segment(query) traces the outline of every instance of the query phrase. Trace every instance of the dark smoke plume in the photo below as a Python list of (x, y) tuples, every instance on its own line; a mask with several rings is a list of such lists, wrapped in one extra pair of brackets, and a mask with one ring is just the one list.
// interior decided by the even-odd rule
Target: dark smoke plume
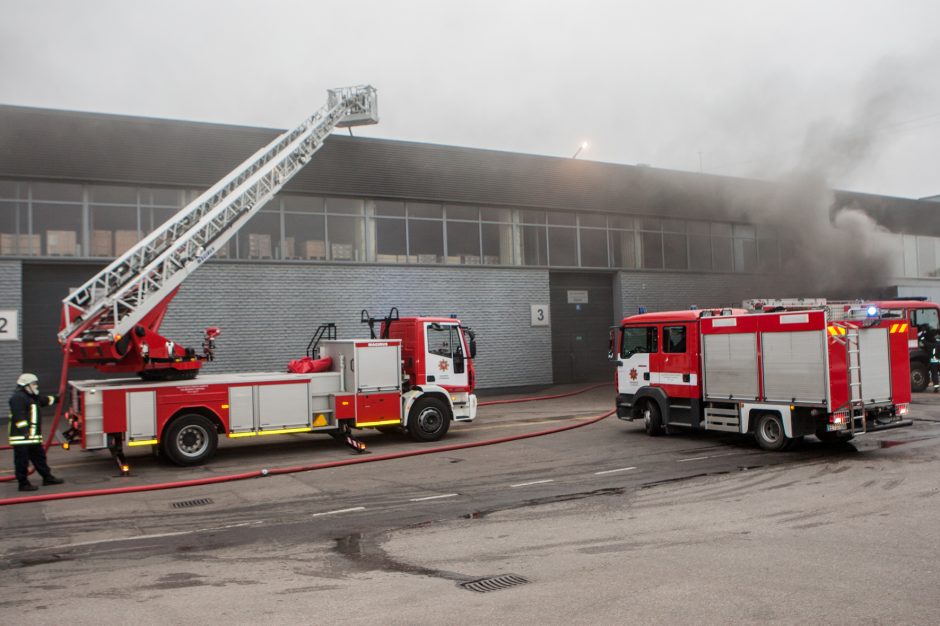
[(834, 297), (875, 297), (888, 285), (894, 273), (898, 252), (892, 236), (863, 211), (851, 205), (841, 204), (831, 187), (832, 181), (842, 179), (873, 155), (897, 105), (909, 95), (910, 90), (902, 78), (904, 74), (892, 63), (884, 63), (866, 76), (860, 88), (859, 106), (854, 118), (846, 121), (819, 121), (808, 129), (797, 164), (788, 171), (762, 176), (775, 180), (761, 194), (762, 198), (750, 198), (737, 209), (749, 214), (752, 219), (775, 229), (781, 246), (783, 272), (799, 276), (807, 294)]

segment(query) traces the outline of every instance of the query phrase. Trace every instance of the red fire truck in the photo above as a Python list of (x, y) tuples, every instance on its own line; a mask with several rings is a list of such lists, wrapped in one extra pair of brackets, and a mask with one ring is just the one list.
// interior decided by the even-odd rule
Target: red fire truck
[(218, 327), (206, 329), (200, 354), (159, 334), (167, 309), (185, 278), (223, 247), (313, 157), (333, 128), (378, 122), (375, 88), (363, 86), (330, 90), (328, 103), (296, 128), (283, 133), (64, 299), (59, 339), (64, 351), (63, 380), (69, 366), (93, 367), (108, 374), (136, 374), (138, 378), (70, 381), (67, 385), (69, 430), (66, 437), (89, 450), (108, 448), (124, 473), (128, 472), (123, 446), (155, 446), (177, 465), (201, 464), (215, 452), (219, 437), (236, 438), (300, 432), (321, 432), (333, 435), (360, 452), (365, 447), (351, 436), (351, 428), (405, 428), (415, 440), (434, 441), (446, 434), (451, 421), (472, 421), (476, 412), (472, 359), (475, 353), (474, 335), (455, 318), (398, 317), (397, 308), (383, 321), (379, 338), (374, 331), (375, 319), (362, 315), (372, 331), (369, 339), (337, 340), (334, 324), (324, 325), (308, 346), (306, 361), (290, 364), (289, 373), (220, 374), (196, 378), (204, 362), (213, 360)]
[(353, 428), (404, 428), (416, 441), (437, 441), (447, 432), (451, 421), (473, 421), (477, 407), (472, 359), (476, 351), (474, 335), (455, 318), (403, 317), (394, 316), (383, 322), (382, 338), (346, 340), (326, 339), (313, 348), (318, 371), (307, 373), (261, 373), (205, 375), (195, 379), (156, 382), (133, 379), (70, 381), (69, 386), (69, 412), (75, 428), (71, 437), (85, 449), (110, 449), (126, 472), (122, 446), (157, 446), (160, 452), (177, 465), (192, 465), (205, 462), (215, 452), (220, 435), (230, 439), (302, 432), (325, 433), (341, 438), (358, 450), (365, 448), (350, 435)]
[(906, 328), (857, 309), (840, 313), (820, 309), (752, 313), (740, 308), (649, 313), (626, 317), (612, 337), (612, 354), (617, 364), (617, 416), (624, 420), (643, 419), (647, 433), (653, 436), (686, 428), (752, 434), (763, 449), (786, 450), (810, 434), (827, 441), (848, 440), (857, 434), (905, 425), (910, 395)]

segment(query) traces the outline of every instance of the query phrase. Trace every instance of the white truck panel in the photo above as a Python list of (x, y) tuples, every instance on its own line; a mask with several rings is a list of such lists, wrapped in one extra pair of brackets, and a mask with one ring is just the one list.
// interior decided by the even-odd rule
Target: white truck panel
[(828, 397), (827, 378), (828, 355), (825, 334), (821, 331), (798, 331), (762, 333), (763, 378), (765, 400), (769, 402), (802, 402), (825, 403)]
[(755, 400), (758, 396), (759, 390), (758, 386), (757, 349), (756, 333), (734, 333), (727, 334), (703, 335), (703, 343), (704, 385), (703, 390), (706, 399), (719, 400)]
[(859, 342), (861, 373), (861, 386), (862, 400), (867, 403), (889, 402), (892, 397), (889, 345), (887, 328), (869, 328), (859, 330)]

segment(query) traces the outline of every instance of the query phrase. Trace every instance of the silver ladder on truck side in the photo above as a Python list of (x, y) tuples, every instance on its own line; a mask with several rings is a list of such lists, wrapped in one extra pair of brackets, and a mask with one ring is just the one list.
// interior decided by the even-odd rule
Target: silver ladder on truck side
[[(866, 414), (862, 384), (861, 354), (860, 343), (860, 329), (852, 325), (846, 325), (845, 343), (847, 354), (847, 370), (849, 389), (849, 401), (848, 405), (850, 430), (854, 432), (867, 432)], [(856, 419), (860, 419), (861, 425), (860, 431), (855, 428)]]
[(369, 85), (329, 90), (328, 103), (296, 128), (285, 132), (261, 149), (154, 231), (63, 300), (63, 327), (58, 336), (63, 345), (72, 338), (92, 339), (108, 337), (112, 340), (127, 333), (150, 311), (177, 289), (187, 276), (204, 263), (279, 191), (311, 158), (334, 128), (374, 123), (378, 121), (376, 90)]

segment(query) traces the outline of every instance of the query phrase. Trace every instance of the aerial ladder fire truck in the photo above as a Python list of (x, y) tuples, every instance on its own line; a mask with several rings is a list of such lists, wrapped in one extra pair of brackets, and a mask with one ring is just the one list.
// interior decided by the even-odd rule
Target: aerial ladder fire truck
[(213, 360), (218, 328), (207, 328), (199, 353), (159, 334), (169, 304), (186, 278), (203, 264), (269, 201), (314, 156), (334, 128), (377, 123), (376, 90), (369, 85), (330, 90), (327, 104), (295, 128), (280, 135), (103, 270), (64, 299), (59, 340), (64, 349), (63, 381), (70, 366), (92, 366), (104, 373), (137, 374), (137, 378), (67, 382), (69, 440), (87, 450), (109, 449), (126, 475), (125, 446), (152, 446), (180, 466), (203, 463), (215, 452), (219, 437), (236, 438), (302, 432), (321, 432), (341, 439), (359, 452), (365, 446), (351, 435), (351, 428), (403, 428), (419, 441), (435, 441), (447, 432), (450, 421), (471, 421), (477, 412), (472, 359), (475, 354), (474, 335), (455, 318), (399, 318), (396, 310), (383, 320), (378, 336), (374, 329), (375, 320), (362, 314), (372, 330), (370, 339), (336, 340), (335, 324), (326, 324), (308, 347), (306, 367), (291, 367), (287, 373), (216, 374), (195, 378), (204, 362)]
[(616, 362), (617, 416), (625, 421), (642, 420), (647, 433), (652, 436), (689, 429), (751, 434), (765, 450), (784, 450), (797, 444), (808, 434), (828, 442), (849, 441), (854, 435), (912, 424), (906, 417), (910, 400), (907, 328), (897, 320), (881, 319), (878, 308), (864, 304), (828, 307), (819, 301), (751, 301), (748, 308), (692, 310), (640, 314), (624, 318), (611, 335), (611, 358)]

